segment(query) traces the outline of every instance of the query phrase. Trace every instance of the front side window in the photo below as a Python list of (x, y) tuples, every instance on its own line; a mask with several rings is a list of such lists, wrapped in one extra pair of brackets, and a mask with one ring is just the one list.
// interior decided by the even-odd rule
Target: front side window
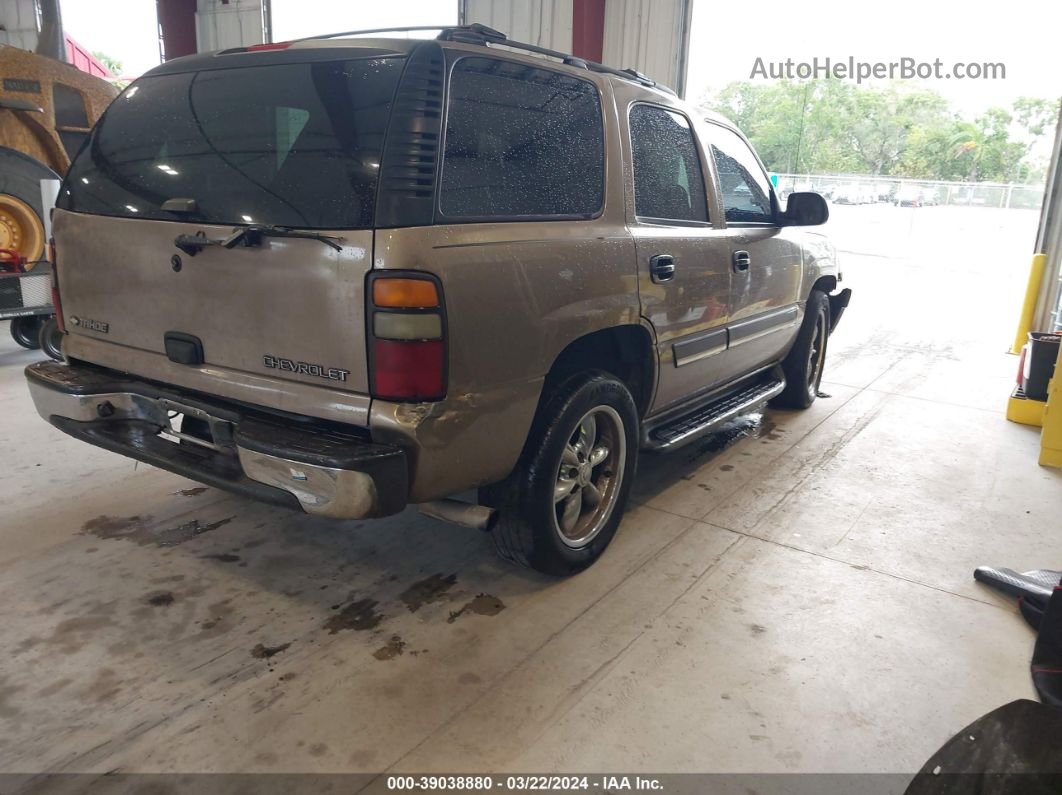
[(599, 214), (603, 204), (604, 176), (604, 140), (601, 107), (597, 91), (593, 83), (556, 72), (494, 58), (464, 57), (453, 66), (439, 203), (441, 215), (457, 220), (535, 217), (586, 218)]
[[(365, 58), (356, 60), (297, 63), (150, 76), (138, 80), (112, 104), (70, 170), (58, 205), (68, 210), (106, 215), (230, 224), (258, 224), (324, 229), (371, 228), (383, 140), (397, 83), (404, 62), (402, 58)], [(178, 215), (161, 209), (162, 204), (172, 198), (194, 199), (196, 213)]]
[(630, 129), (633, 157), (636, 215), (647, 218), (691, 222), (708, 222), (708, 215), (703, 173), (689, 121), (682, 114), (651, 105), (635, 105), (630, 112)]
[(774, 219), (770, 196), (770, 182), (749, 146), (733, 131), (710, 123), (713, 156), (716, 164), (725, 211), (725, 217), (728, 222), (772, 223)]

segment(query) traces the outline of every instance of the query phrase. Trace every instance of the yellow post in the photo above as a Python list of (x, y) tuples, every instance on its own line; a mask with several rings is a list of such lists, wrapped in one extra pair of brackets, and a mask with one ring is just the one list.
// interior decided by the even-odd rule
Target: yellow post
[(1033, 256), (1027, 287), (1017, 331), (1010, 353), (1018, 355), (1028, 339), (1028, 334), (1032, 329), (1032, 323), (1046, 265), (1046, 254), (1038, 253)]
[(1060, 346), (1060, 353), (1055, 365), (1054, 375), (1048, 386), (1048, 393), (1047, 404), (1044, 411), (1039, 465), (1062, 468), (1062, 346)]

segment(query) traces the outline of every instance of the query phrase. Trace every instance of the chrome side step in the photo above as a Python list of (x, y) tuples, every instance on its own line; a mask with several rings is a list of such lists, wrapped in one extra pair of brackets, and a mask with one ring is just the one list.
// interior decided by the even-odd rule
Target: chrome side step
[(761, 381), (664, 424), (648, 430), (644, 445), (646, 449), (660, 451), (671, 450), (712, 432), (715, 428), (737, 416), (744, 414), (781, 393), (785, 387), (785, 380), (772, 376), (768, 381)]

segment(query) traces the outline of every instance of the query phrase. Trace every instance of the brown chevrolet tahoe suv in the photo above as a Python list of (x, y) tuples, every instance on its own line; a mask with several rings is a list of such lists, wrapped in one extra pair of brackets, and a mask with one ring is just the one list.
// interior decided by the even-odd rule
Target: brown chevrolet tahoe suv
[[(327, 37), (192, 56), (168, 62), (132, 84), (108, 109), (66, 175), (53, 221), (56, 309), (64, 324), (64, 363), (33, 364), (26, 372), (36, 408), (54, 426), (82, 440), (220, 488), (328, 518), (379, 517), (418, 503), (427, 514), (490, 530), (502, 557), (551, 574), (572, 574), (597, 560), (617, 532), (641, 451), (672, 449), (765, 402), (804, 409), (816, 398), (827, 342), (851, 294), (841, 290), (834, 249), (823, 236), (794, 228), (825, 223), (828, 207), (816, 193), (794, 193), (783, 210), (765, 170), (742, 134), (722, 118), (706, 118), (646, 77), (512, 41), (486, 27), (445, 28), (436, 40)], [(476, 489), (478, 500), (452, 499)]]

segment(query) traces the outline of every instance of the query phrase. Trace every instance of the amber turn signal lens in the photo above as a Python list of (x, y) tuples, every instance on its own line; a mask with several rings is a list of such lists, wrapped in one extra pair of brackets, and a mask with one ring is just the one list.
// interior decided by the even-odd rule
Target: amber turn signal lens
[(375, 306), (389, 308), (422, 308), (437, 307), (439, 303), (438, 294), (434, 282), (422, 279), (384, 278), (379, 278), (372, 281), (373, 295), (373, 302)]

